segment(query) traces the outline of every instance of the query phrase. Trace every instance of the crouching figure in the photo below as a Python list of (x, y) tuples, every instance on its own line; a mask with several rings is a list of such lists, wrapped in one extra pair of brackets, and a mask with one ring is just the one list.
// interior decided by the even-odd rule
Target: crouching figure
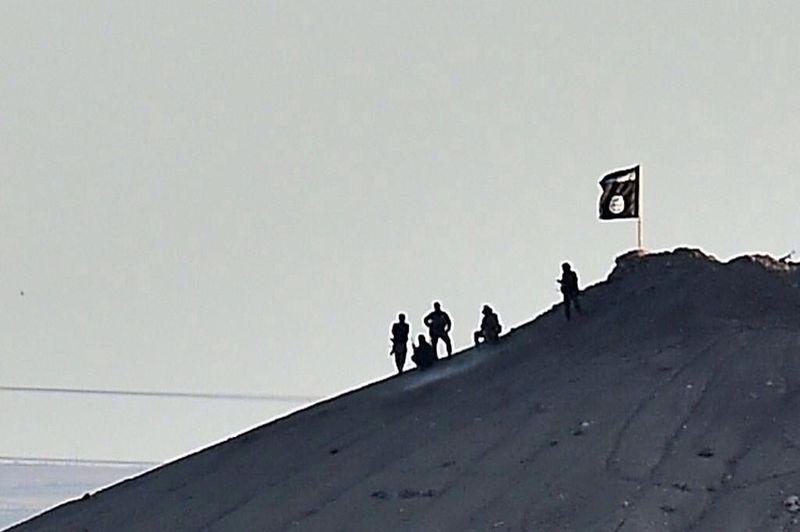
[(437, 362), (438, 358), (436, 353), (431, 345), (423, 334), (419, 334), (418, 339), (419, 345), (414, 345), (412, 342), (414, 353), (411, 358), (418, 368), (423, 369), (429, 368)]
[(497, 315), (491, 308), (489, 305), (484, 305), (482, 312), (483, 316), (481, 322), (479, 330), (474, 333), (474, 341), (476, 346), (479, 345), (481, 339), (487, 343), (493, 343), (498, 341), (502, 328)]

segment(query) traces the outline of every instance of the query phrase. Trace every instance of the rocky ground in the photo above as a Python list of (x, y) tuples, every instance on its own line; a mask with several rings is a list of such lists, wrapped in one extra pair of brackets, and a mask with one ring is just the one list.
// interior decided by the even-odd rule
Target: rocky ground
[(724, 264), (691, 249), (671, 253), (622, 256), (608, 280), (585, 291), (585, 313), (567, 324), (559, 306), (506, 336), (499, 346), (467, 350), (427, 372), (409, 372), (317, 405), (99, 493), (62, 506), (20, 526), (17, 530), (429, 530), (636, 530), (797, 530), (800, 505), (789, 497), (800, 494), (800, 294), (800, 269), (763, 257), (744, 257)]

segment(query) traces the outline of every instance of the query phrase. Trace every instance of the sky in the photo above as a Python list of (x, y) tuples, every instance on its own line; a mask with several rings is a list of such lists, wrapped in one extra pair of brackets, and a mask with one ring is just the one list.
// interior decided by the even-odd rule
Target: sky
[[(798, 194), (800, 83), (800, 10), (794, 2), (647, 2), (643, 1), (343, 2), (64, 2), (8, 1), (0, 3), (0, 385), (185, 392), (329, 396), (390, 374), (388, 328), (398, 312), (407, 312), (415, 335), (434, 299), (453, 316), (455, 345), (467, 346), (484, 302), (493, 305), (506, 327), (528, 321), (557, 301), (559, 264), (569, 259), (586, 285), (604, 279), (618, 255), (636, 246), (636, 223), (597, 221), (598, 181), (605, 172), (631, 164), (642, 164), (645, 247), (656, 250), (695, 245), (723, 259), (752, 251), (782, 255), (799, 246)], [(170, 459), (301, 406), (274, 402), (145, 397), (73, 396), (0, 391), (0, 456), (159, 461)]]

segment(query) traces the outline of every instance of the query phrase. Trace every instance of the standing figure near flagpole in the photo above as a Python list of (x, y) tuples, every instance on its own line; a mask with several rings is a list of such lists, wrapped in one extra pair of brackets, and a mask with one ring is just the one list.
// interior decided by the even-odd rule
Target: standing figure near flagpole
[(562, 264), (562, 277), (556, 281), (560, 284), (560, 289), (563, 295), (564, 301), (564, 308), (567, 321), (571, 318), (571, 307), (573, 304), (578, 314), (582, 313), (579, 302), (579, 298), (580, 290), (578, 284), (578, 278), (576, 272), (572, 269), (570, 264), (566, 262)]

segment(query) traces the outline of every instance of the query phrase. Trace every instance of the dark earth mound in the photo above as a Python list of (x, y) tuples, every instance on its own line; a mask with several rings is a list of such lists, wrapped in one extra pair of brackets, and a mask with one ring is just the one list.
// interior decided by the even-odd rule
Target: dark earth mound
[(623, 255), (608, 280), (585, 291), (586, 314), (566, 324), (559, 306), (510, 334), (497, 347), (469, 350), (425, 373), (412, 372), (377, 383), (269, 424), (80, 501), (66, 504), (20, 526), (17, 530), (365, 530), (630, 530), (792, 530), (798, 521), (783, 501), (800, 490), (800, 339), (797, 333), (800, 316), (800, 268), (765, 257), (743, 257), (723, 264), (697, 251), (683, 249), (668, 253)]

